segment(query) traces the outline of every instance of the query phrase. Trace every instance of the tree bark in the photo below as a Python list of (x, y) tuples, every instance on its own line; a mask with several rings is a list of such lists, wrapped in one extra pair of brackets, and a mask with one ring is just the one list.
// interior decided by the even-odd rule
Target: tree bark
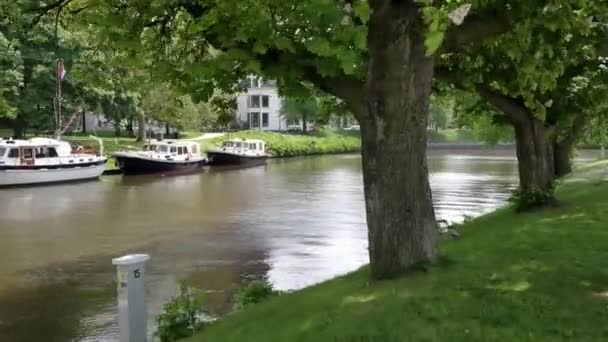
[(306, 114), (302, 114), (302, 128), (303, 134), (307, 135), (307, 116)]
[(86, 111), (84, 108), (82, 111), (81, 121), (82, 119), (82, 133), (85, 134), (87, 133), (86, 118)]
[(556, 177), (559, 178), (564, 176), (572, 172), (571, 154), (573, 146), (574, 145), (567, 142), (553, 142), (554, 164), (554, 172)]
[(13, 128), (13, 137), (17, 139), (20, 139), (24, 137), (27, 124), (25, 119), (22, 114), (18, 114), (15, 120), (15, 124)]
[(425, 55), (424, 38), (424, 26), (414, 1), (372, 1), (372, 14), (369, 24), (368, 38), (369, 60), (365, 102), (361, 115), (363, 169), (368, 229), (371, 276), (376, 279), (390, 278), (404, 273), (417, 264), (435, 261), (438, 254), (437, 237), (438, 233), (429, 182), (426, 155), (426, 126), (434, 63), (432, 58)]
[[(552, 198), (553, 181), (555, 180), (554, 165), (554, 158), (552, 140), (552, 135), (553, 128), (547, 126), (544, 121), (538, 119), (532, 116), (527, 116), (527, 122), (515, 124), (516, 145), (519, 171), (520, 185), (520, 190), (524, 193), (532, 193), (540, 191), (548, 195)], [(539, 206), (547, 203), (538, 203)]]
[(136, 141), (145, 141), (146, 137), (146, 123), (145, 114), (141, 112), (138, 116), (138, 132)]
[(572, 154), (574, 146), (582, 133), (587, 119), (583, 113), (580, 113), (575, 116), (571, 126), (567, 128), (565, 136), (561, 139), (557, 137), (553, 140), (554, 168), (555, 176), (559, 178), (564, 176), (572, 172)]

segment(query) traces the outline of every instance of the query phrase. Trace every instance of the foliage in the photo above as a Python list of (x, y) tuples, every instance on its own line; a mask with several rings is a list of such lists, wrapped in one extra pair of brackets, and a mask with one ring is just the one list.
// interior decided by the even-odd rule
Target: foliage
[(278, 296), (282, 293), (273, 289), (272, 285), (265, 281), (256, 280), (248, 283), (248, 284), (240, 289), (236, 296), (236, 302), (237, 308), (245, 308), (253, 304), (260, 303), (272, 297)]
[(159, 338), (161, 342), (170, 342), (177, 341), (190, 336), (202, 330), (208, 322), (204, 318), (205, 314), (203, 297), (194, 290), (186, 285), (182, 284), (180, 288), (180, 294), (163, 306), (163, 311), (156, 319), (158, 329), (155, 335)]
[(513, 195), (508, 199), (513, 204), (516, 212), (522, 212), (555, 205), (554, 188), (554, 184), (547, 190), (545, 190), (534, 187), (527, 189), (518, 189), (514, 191)]
[(517, 215), (511, 210), (502, 210), (464, 224), (460, 229), (466, 232), (466, 238), (446, 241), (442, 244), (442, 253), (448, 260), (426, 272), (380, 282), (369, 282), (368, 268), (262, 303), (219, 321), (188, 341), (258, 342), (291, 341), (451, 341), (600, 341), (605, 339), (606, 330), (596, 322), (608, 320), (605, 298), (605, 277), (597, 275), (605, 271), (605, 261), (608, 257), (608, 182), (564, 185), (559, 189), (560, 197), (569, 204), (550, 210)]
[(229, 126), (235, 120), (237, 107), (237, 103), (236, 96), (232, 95), (224, 94), (217, 94), (210, 100), (211, 106), (217, 115), (216, 122), (215, 122), (218, 126), (223, 127)]
[(321, 110), (318, 99), (315, 97), (312, 96), (304, 98), (287, 97), (282, 100), (281, 115), (286, 118), (288, 124), (291, 122), (301, 122), (304, 128), (303, 129), (305, 132), (306, 123), (315, 121)]

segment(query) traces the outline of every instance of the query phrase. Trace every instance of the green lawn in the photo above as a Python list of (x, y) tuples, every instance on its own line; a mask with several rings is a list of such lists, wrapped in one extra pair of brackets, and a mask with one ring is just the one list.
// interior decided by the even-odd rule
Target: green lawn
[(367, 268), (304, 290), (275, 298), (220, 320), (189, 341), (257, 342), (284, 341), (533, 341), (608, 341), (608, 260), (608, 182), (596, 180), (592, 182), (573, 182), (562, 186), (558, 192), (563, 205), (557, 209), (518, 215), (507, 208), (473, 221), (459, 228), (461, 238), (442, 241), (442, 261), (426, 272), (417, 272), (396, 280), (370, 283)]

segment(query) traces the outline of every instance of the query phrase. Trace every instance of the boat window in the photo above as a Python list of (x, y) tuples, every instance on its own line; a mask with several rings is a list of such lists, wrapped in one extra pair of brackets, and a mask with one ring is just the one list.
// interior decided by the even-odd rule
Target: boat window
[(177, 152), (177, 148), (174, 146), (173, 145), (170, 149), (170, 153), (175, 153)]
[(191, 150), (191, 153), (196, 153), (194, 154), (198, 153), (198, 149), (197, 145), (192, 145), (191, 148), (192, 152)]
[(19, 149), (17, 148), (11, 148), (8, 157), (11, 158), (19, 158)]
[(37, 147), (39, 148), (35, 148), (35, 156), (37, 159), (41, 158), (45, 158), (47, 157), (46, 152), (44, 147)]
[(224, 147), (233, 147), (234, 145), (234, 143), (230, 141), (226, 141), (228, 142), (224, 142)]
[(150, 146), (148, 145), (143, 145), (143, 150), (145, 151), (149, 151), (150, 150)]
[(55, 158), (58, 157), (58, 154), (55, 148), (53, 147), (49, 147), (47, 153), (48, 151), (47, 156), (51, 158)]
[(3, 157), (6, 152), (6, 148), (0, 147), (0, 157)]
[(22, 159), (32, 159), (33, 157), (33, 149), (31, 148), (25, 148), (23, 149), (22, 150), (23, 154), (22, 155)]
[(178, 153), (179, 155), (183, 155), (184, 154), (183, 147), (179, 146), (181, 147), (176, 148), (178, 149)]
[(158, 147), (158, 151), (164, 153), (168, 152), (169, 151), (168, 146), (164, 145), (159, 145)]

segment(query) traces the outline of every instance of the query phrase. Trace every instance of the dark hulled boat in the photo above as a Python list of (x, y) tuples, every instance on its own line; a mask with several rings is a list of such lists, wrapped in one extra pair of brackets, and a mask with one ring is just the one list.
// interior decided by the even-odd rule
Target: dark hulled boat
[(269, 156), (266, 152), (265, 142), (261, 140), (249, 139), (250, 140), (240, 139), (233, 139), (222, 142), (224, 143), (220, 146), (211, 148), (207, 151), (208, 163), (213, 166), (228, 165), (233, 165), (252, 166), (264, 164)]
[(143, 151), (127, 152), (121, 151), (113, 154), (120, 169), (126, 174), (138, 174), (168, 172), (188, 172), (198, 170), (206, 164), (206, 160), (200, 153), (200, 148), (197, 142), (167, 141), (159, 141), (144, 145)]

